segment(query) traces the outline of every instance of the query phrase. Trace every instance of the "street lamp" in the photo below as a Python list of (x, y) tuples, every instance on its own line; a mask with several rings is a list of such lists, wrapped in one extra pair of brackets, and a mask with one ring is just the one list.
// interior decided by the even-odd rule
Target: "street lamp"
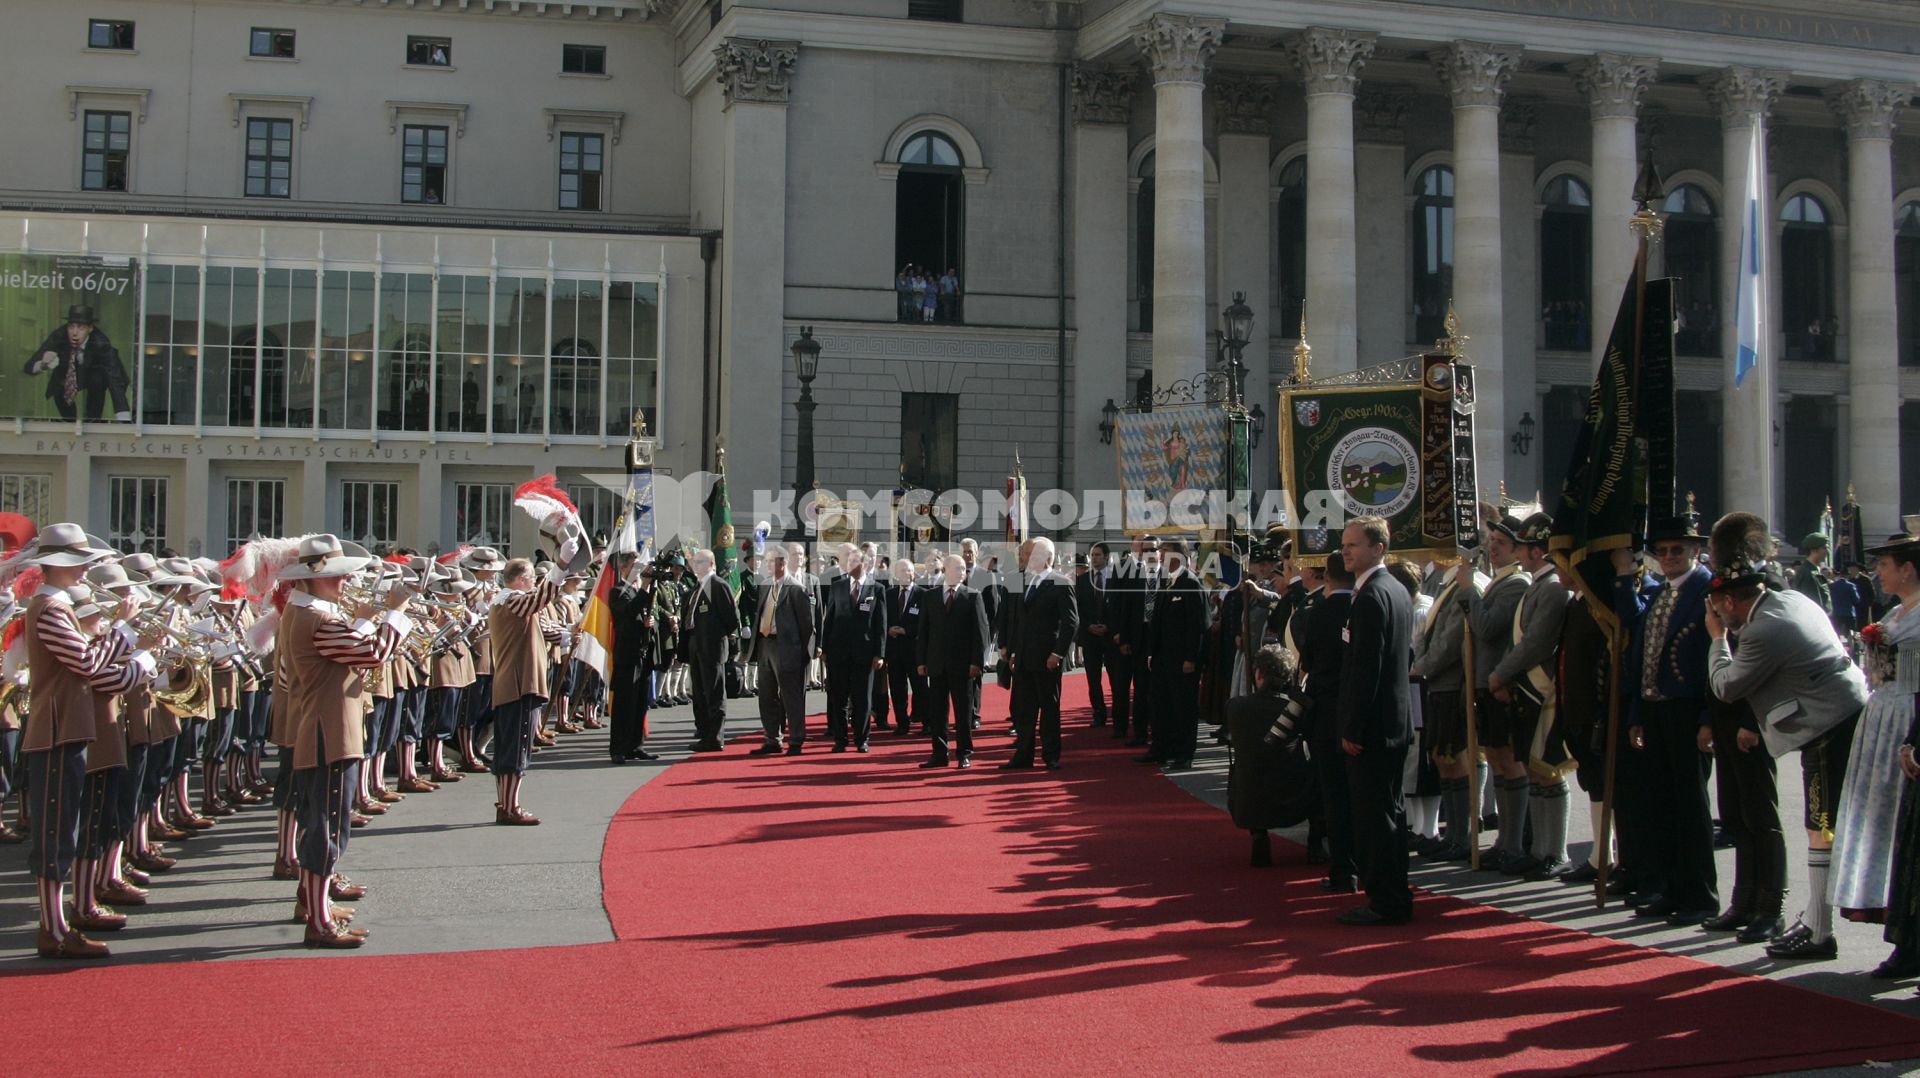
[(811, 326), (802, 326), (799, 338), (794, 341), (791, 348), (801, 389), (796, 409), (798, 415), (794, 515), (786, 536), (789, 541), (804, 541), (805, 531), (799, 514), (802, 500), (814, 484), (814, 455), (813, 416), (816, 406), (811, 390), (811, 384), (817, 375), (821, 345), (813, 339)]
[(1225, 327), (1223, 343), (1229, 354), (1229, 368), (1232, 380), (1232, 403), (1238, 405), (1243, 402), (1245, 371), (1242, 354), (1249, 341), (1254, 313), (1246, 303), (1244, 292), (1235, 292), (1232, 303), (1221, 313)]
[(1528, 455), (1533, 441), (1536, 422), (1529, 412), (1524, 412), (1517, 425), (1518, 429), (1510, 436), (1510, 442), (1517, 454), (1523, 457)]
[(1111, 444), (1115, 433), (1119, 410), (1111, 396), (1101, 410), (1101, 420), (1098, 426), (1100, 441), (1104, 444)]

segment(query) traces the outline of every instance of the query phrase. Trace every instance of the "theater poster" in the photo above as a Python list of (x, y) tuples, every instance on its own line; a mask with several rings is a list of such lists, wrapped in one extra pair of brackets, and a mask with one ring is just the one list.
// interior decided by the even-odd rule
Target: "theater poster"
[[(86, 345), (87, 369), (84, 381), (98, 387), (111, 384), (130, 396), (139, 358), (135, 347), (139, 278), (135, 260), (68, 255), (0, 252), (0, 418), (61, 419), (48, 389), (59, 368), (47, 355), (67, 347), (69, 313), (76, 307), (90, 308), (95, 319), (93, 334), (111, 346), (111, 359), (99, 340)], [(110, 419), (116, 409), (112, 395), (96, 387), (95, 392), (103, 397), (103, 419)], [(86, 415), (88, 388), (84, 383), (78, 391), (80, 415)]]
[(1279, 474), (1300, 517), (1293, 532), (1297, 552), (1325, 555), (1339, 548), (1341, 521), (1364, 515), (1382, 516), (1390, 523), (1392, 551), (1412, 560), (1449, 559), (1478, 545), (1478, 517), (1474, 481), (1472, 368), (1445, 355), (1431, 354), (1326, 380), (1279, 389)]

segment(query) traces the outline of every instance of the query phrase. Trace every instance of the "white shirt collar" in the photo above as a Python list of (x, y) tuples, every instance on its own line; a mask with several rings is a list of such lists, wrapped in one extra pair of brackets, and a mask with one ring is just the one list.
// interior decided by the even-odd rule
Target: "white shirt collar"
[(339, 607), (333, 602), (321, 599), (308, 592), (295, 590), (289, 592), (288, 601), (290, 605), (311, 609), (318, 613), (331, 616), (341, 614)]
[(36, 593), (36, 597), (45, 597), (51, 600), (56, 600), (70, 603), (70, 599), (67, 595), (65, 589), (55, 587), (49, 584), (43, 584)]
[(1384, 567), (1384, 562), (1377, 564), (1359, 575), (1356, 579), (1352, 587), (1353, 591), (1357, 594), (1359, 590), (1363, 587), (1369, 578), (1381, 571)]

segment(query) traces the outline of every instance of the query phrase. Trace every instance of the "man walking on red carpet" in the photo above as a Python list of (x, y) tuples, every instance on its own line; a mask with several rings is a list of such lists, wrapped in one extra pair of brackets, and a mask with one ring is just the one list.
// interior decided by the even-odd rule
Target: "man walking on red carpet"
[(1036, 738), (1047, 769), (1056, 770), (1061, 766), (1060, 705), (1062, 669), (1078, 623), (1072, 583), (1053, 571), (1055, 547), (1049, 538), (1031, 539), (1026, 557), (1023, 592), (1004, 599), (1004, 628), (1001, 640), (1002, 661), (1010, 663), (1013, 674), (1011, 710), (1017, 736), (1012, 758), (1001, 765), (1003, 769), (1032, 768)]
[(932, 746), (931, 758), (919, 766), (925, 769), (944, 768), (948, 761), (948, 725), (951, 720), (960, 769), (970, 768), (973, 745), (970, 717), (973, 680), (981, 675), (980, 659), (990, 641), (983, 597), (965, 584), (966, 566), (959, 554), (946, 558), (942, 583), (926, 587), (917, 601), (925, 608), (918, 615), (917, 663), (920, 676), (927, 678), (929, 705), (922, 719), (929, 732)]
[(1411, 652), (1412, 608), (1408, 593), (1382, 570), (1390, 534), (1385, 519), (1366, 515), (1349, 522), (1342, 535), (1342, 555), (1355, 580), (1338, 704), (1342, 747), (1346, 754), (1359, 876), (1369, 902), (1338, 915), (1340, 923), (1365, 926), (1399, 924), (1411, 919), (1412, 905), (1404, 843), (1403, 770), (1411, 740), (1408, 672)]
[(814, 614), (809, 588), (788, 573), (789, 559), (798, 565), (800, 557), (778, 547), (770, 547), (767, 555), (773, 576), (760, 587), (760, 598), (754, 630), (758, 671), (758, 690), (764, 742), (754, 755), (800, 755), (805, 738), (805, 681), (808, 664), (814, 652)]

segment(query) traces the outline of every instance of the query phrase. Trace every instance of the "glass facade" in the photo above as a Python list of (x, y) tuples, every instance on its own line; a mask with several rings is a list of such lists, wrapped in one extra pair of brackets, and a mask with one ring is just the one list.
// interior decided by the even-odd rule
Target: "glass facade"
[[(275, 433), (300, 432), (598, 440), (628, 436), (636, 409), (645, 413), (649, 429), (658, 431), (660, 287), (655, 281), (613, 280), (577, 274), (469, 273), (273, 265), (191, 264), (154, 259), (143, 262), (138, 340), (120, 346), (131, 386), (134, 416), (143, 426)], [(45, 399), (35, 395), (14, 406), (25, 419), (55, 419)]]

